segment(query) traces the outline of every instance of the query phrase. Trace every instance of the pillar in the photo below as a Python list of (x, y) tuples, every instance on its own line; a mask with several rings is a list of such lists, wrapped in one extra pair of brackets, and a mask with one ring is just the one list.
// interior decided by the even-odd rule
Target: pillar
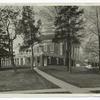
[(47, 66), (47, 57), (45, 55), (44, 60), (44, 66)]
[(57, 66), (59, 63), (59, 58), (56, 58), (57, 62)]

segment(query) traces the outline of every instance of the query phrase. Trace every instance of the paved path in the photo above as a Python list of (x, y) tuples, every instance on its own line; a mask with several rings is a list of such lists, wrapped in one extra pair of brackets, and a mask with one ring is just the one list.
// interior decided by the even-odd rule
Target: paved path
[(86, 89), (88, 91), (92, 91), (99, 90), (100, 92), (100, 87), (95, 87), (91, 88), (83, 88)]
[(68, 93), (68, 91), (64, 89), (58, 88), (60, 89), (48, 89), (34, 90), (28, 90), (16, 91), (12, 91), (4, 92), (0, 92), (0, 94), (37, 94), (50, 93), (65, 93), (63, 92)]
[(89, 93), (87, 89), (80, 88), (75, 86), (63, 81), (56, 78), (42, 71), (37, 68), (34, 68), (35, 71), (43, 77), (54, 84), (58, 86), (62, 89), (64, 89), (72, 93)]

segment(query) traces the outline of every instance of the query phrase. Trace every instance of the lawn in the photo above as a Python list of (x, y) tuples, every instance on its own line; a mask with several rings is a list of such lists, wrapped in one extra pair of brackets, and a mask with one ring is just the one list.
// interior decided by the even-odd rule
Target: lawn
[(67, 71), (66, 67), (62, 66), (49, 66), (46, 68), (42, 68), (41, 70), (45, 71), (45, 72), (54, 76), (57, 78), (69, 83), (76, 86), (83, 88), (98, 87), (100, 87), (100, 73), (95, 73), (84, 68), (77, 68), (73, 69), (72, 73), (67, 72)]
[(39, 75), (34, 71), (32, 71), (29, 69), (19, 69), (18, 68), (17, 73), (13, 73), (15, 72), (12, 70), (0, 71), (0, 92), (6, 91), (10, 91), (25, 90), (31, 90), (46, 89), (57, 88), (59, 87), (51, 83)]

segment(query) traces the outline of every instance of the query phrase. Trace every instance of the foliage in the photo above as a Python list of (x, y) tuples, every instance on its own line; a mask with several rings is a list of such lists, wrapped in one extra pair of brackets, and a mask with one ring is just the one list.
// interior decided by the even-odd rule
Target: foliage
[[(12, 42), (15, 38), (16, 40), (17, 32), (17, 26), (19, 19), (18, 21), (19, 13), (19, 9), (16, 8), (18, 7), (7, 6), (3, 6), (5, 7), (1, 7), (0, 10), (0, 24), (1, 28), (0, 26), (1, 38), (4, 40), (2, 40), (4, 47), (9, 48), (9, 50), (11, 50), (11, 40)], [(8, 52), (10, 53), (10, 51)]]
[(83, 9), (79, 9), (79, 7), (77, 6), (58, 6), (60, 7), (56, 7), (57, 11), (58, 11), (58, 15), (55, 19), (55, 23), (56, 31), (55, 30), (56, 34), (54, 40), (55, 41), (64, 40), (62, 39), (67, 39), (68, 35), (69, 34), (72, 41), (74, 42), (76, 42), (74, 41), (79, 42), (78, 40), (78, 36), (79, 37), (81, 36), (77, 34), (78, 31), (82, 29), (83, 29), (82, 23), (83, 21), (82, 17), (83, 11)]
[(7, 34), (9, 38), (9, 39), (13, 39), (13, 41), (16, 37), (16, 30), (17, 32), (16, 28), (18, 23), (19, 9), (16, 9), (11, 6), (7, 6), (0, 9), (0, 19), (2, 23), (4, 28), (3, 29)]
[(19, 28), (20, 34), (23, 34), (24, 38), (23, 37), (24, 42), (22, 46), (21, 45), (20, 50), (23, 49), (24, 49), (31, 46), (34, 42), (39, 41), (37, 37), (37, 33), (40, 34), (39, 31), (40, 26), (41, 24), (41, 20), (39, 20), (37, 21), (37, 25), (35, 25), (35, 18), (34, 17), (35, 15), (33, 10), (32, 7), (28, 6), (23, 6), (22, 13), (22, 18), (19, 23)]
[[(11, 59), (11, 65), (14, 66), (14, 71), (16, 71), (16, 68), (14, 64), (14, 58), (13, 45), (13, 41), (16, 39), (17, 35), (17, 27), (18, 23), (19, 19), (18, 21), (19, 13), (19, 9), (16, 9), (16, 7), (8, 6), (3, 6), (5, 7), (1, 7), (0, 10), (0, 24), (1, 22), (3, 27), (0, 29), (2, 29), (1, 32), (2, 38), (2, 42), (4, 47), (8, 47), (9, 49), (9, 55)], [(4, 34), (5, 32), (5, 36)]]
[(85, 48), (86, 58), (91, 60), (94, 61), (94, 58), (98, 63), (99, 61), (99, 51), (100, 47), (98, 46), (100, 46), (99, 39), (100, 33), (98, 32), (99, 26), (97, 26), (97, 23), (100, 24), (100, 18), (97, 16), (100, 16), (100, 12), (99, 14), (100, 8), (98, 7), (94, 7), (96, 6), (92, 7), (87, 7), (89, 8), (85, 9), (85, 13), (86, 23), (87, 25), (85, 29), (87, 30), (88, 36), (87, 34), (88, 41), (86, 43)]
[(5, 34), (7, 33), (3, 31), (3, 26), (1, 22), (0, 24), (0, 48), (6, 49), (9, 48), (8, 39), (9, 39), (7, 34)]
[[(5, 50), (9, 49), (9, 45), (8, 40), (9, 39), (5, 32), (3, 30), (3, 26), (1, 22), (0, 23), (0, 58), (3, 57), (8, 57), (9, 55), (8, 51)], [(0, 62), (1, 62), (1, 61), (0, 60)], [(0, 66), (1, 66), (1, 65), (0, 64)]]

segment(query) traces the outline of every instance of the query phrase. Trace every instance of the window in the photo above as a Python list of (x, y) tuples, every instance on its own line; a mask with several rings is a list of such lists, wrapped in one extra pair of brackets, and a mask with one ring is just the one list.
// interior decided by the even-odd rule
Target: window
[(43, 52), (42, 51), (40, 46), (39, 49), (39, 53)]
[(44, 48), (44, 52), (47, 52), (47, 45), (45, 43)]
[(19, 58), (17, 58), (17, 65), (19, 65)]
[(36, 53), (36, 47), (33, 48), (34, 53)]
[(16, 57), (14, 60), (14, 61), (16, 65)]
[(31, 53), (31, 50), (29, 50), (29, 53)]
[(28, 53), (28, 50), (26, 50), (26, 53)]
[(37, 53), (39, 53), (39, 47), (37, 47)]
[(29, 57), (27, 59), (29, 65), (31, 62), (31, 58)]
[(54, 52), (54, 43), (51, 43), (50, 46), (50, 51), (53, 52)]

